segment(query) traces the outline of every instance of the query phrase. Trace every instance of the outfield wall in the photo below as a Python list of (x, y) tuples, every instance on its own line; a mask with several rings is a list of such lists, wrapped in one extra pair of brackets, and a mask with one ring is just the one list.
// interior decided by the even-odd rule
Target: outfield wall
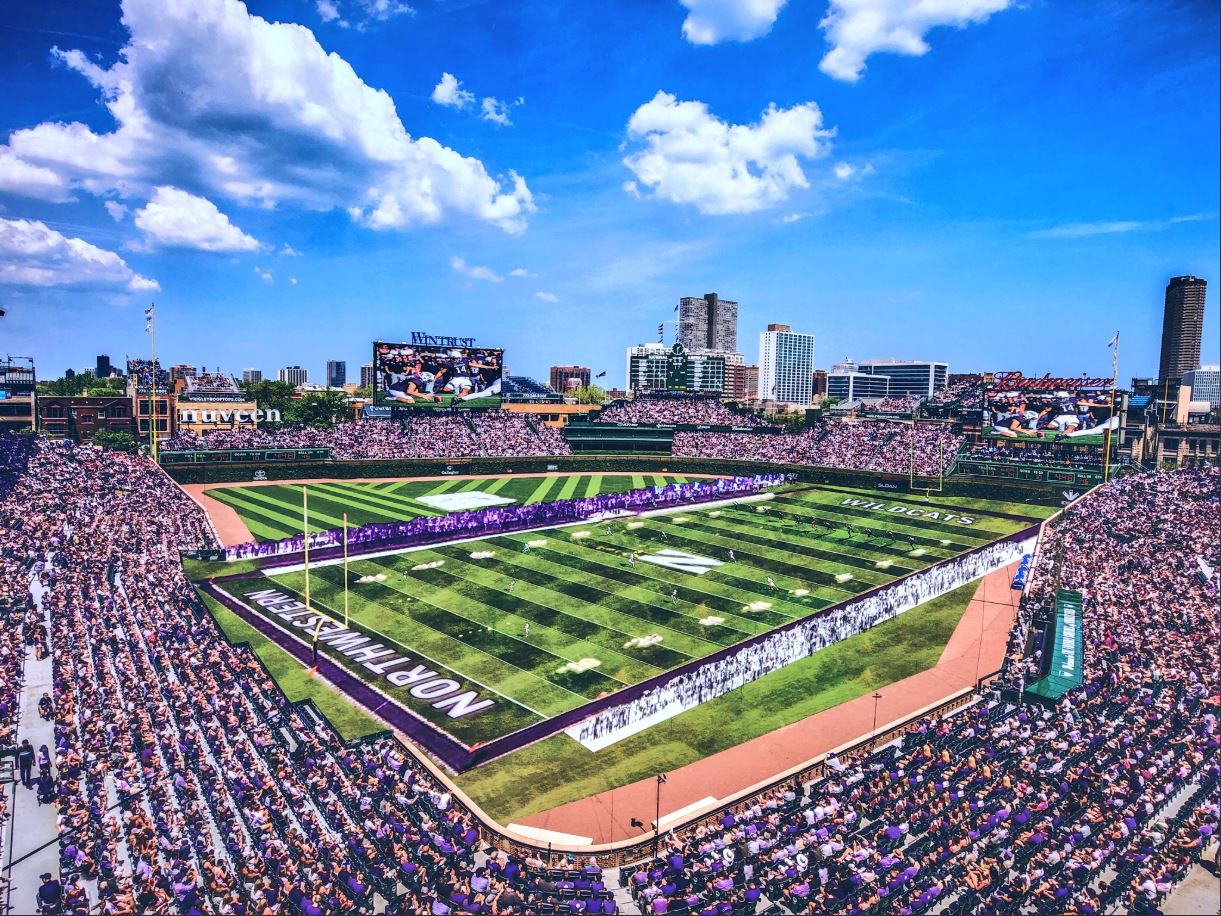
[(168, 466), (164, 470), (180, 484), (239, 483), (268, 480), (399, 478), (442, 476), (559, 473), (604, 473), (699, 474), (741, 476), (771, 473), (793, 474), (801, 482), (900, 492), (929, 489), (947, 495), (1052, 505), (1061, 504), (1063, 484), (987, 479), (965, 475), (942, 478), (915, 477), (914, 482), (908, 476), (828, 467), (736, 460), (663, 456), (571, 455), (546, 458), (475, 458), (444, 460), (408, 459), (381, 460), (377, 459), (303, 462), (197, 464)]

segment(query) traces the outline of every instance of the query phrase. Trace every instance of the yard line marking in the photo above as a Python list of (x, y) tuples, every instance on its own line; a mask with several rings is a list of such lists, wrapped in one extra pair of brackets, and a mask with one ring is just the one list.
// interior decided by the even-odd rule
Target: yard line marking
[(523, 503), (523, 505), (530, 505), (542, 501), (554, 486), (559, 477), (549, 476), (544, 479), (531, 495)]

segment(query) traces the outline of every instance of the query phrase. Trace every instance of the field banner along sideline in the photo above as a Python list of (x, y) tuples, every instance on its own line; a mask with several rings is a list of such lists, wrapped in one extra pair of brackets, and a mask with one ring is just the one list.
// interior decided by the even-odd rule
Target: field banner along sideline
[(600, 711), (566, 728), (565, 733), (591, 751), (598, 751), (780, 669), (844, 639), (853, 636), (1021, 559), (1033, 550), (1035, 539), (1028, 530), (1019, 537), (1010, 537), (950, 559), (767, 634), (725, 654), (716, 655), (657, 684), (635, 698)]

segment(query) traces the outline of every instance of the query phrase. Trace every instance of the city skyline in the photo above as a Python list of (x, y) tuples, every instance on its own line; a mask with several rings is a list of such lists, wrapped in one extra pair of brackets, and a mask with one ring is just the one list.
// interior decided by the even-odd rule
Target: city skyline
[[(0, 36), (0, 75), (21, 90), (0, 98), (0, 348), (34, 358), (44, 379), (90, 363), (98, 351), (147, 357), (142, 308), (156, 299), (160, 361), (273, 371), (298, 362), (319, 378), (328, 359), (363, 365), (372, 339), (406, 339), (413, 329), (466, 335), (503, 348), (515, 372), (541, 378), (558, 359), (613, 372), (625, 347), (650, 338), (680, 297), (716, 289), (739, 302), (740, 340), (778, 322), (817, 336), (822, 367), (841, 359), (928, 358), (949, 361), (952, 370), (1109, 374), (1108, 338), (1122, 331), (1121, 378), (1156, 373), (1164, 286), (1173, 275), (1218, 279), (1218, 21), (1184, 6), (1098, 7), (1097, 15), (998, 1), (991, 15), (945, 9), (944, 18), (905, 24), (928, 53), (902, 54), (822, 27), (828, 4), (793, 0), (747, 25), (695, 4), (625, 5), (613, 18), (580, 4), (450, 6), (424, 1), (410, 14), (373, 17), (357, 2), (321, 5), (283, 1), (184, 4), (131, 0), (83, 7), (62, 2), (15, 9)], [(248, 79), (255, 68), (304, 88), (315, 111)], [(452, 152), (462, 158), (427, 200), (403, 179), (436, 176)], [(1201, 362), (1218, 362), (1218, 322), (1213, 308), (1206, 313)], [(178, 86), (191, 86), (193, 105), (165, 105)], [(1165, 110), (1193, 112), (1165, 132)], [(209, 66), (222, 52), (233, 67)]]

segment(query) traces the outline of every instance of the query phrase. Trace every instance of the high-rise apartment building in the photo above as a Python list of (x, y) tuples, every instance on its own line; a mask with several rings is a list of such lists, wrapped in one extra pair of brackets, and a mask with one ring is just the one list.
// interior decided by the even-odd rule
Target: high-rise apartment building
[(813, 374), (812, 381), (812, 396), (827, 395), (828, 374), (826, 370), (816, 369)]
[(715, 293), (708, 293), (701, 297), (681, 297), (678, 306), (678, 341), (688, 353), (707, 350), (729, 353), (737, 352), (738, 302), (722, 299)]
[(346, 361), (329, 360), (326, 365), (326, 384), (328, 388), (342, 388), (346, 383)]
[(591, 378), (591, 370), (585, 367), (575, 366), (551, 366), (549, 374), (549, 379), (551, 390), (561, 393), (578, 388), (588, 386)]
[(793, 332), (787, 324), (769, 324), (766, 331), (762, 332), (759, 339), (759, 369), (758, 396), (760, 400), (794, 404), (808, 405), (811, 401), (815, 338), (812, 334)]
[(253, 368), (247, 368), (242, 371), (242, 382), (248, 382), (255, 383), (263, 381), (263, 374), (261, 370)]
[(759, 366), (741, 363), (726, 364), (726, 378), (725, 397), (740, 401), (754, 401), (758, 399), (759, 383)]
[(180, 379), (193, 378), (197, 377), (197, 367), (187, 364), (176, 364), (169, 367), (169, 377), (170, 381), (176, 381)]
[(910, 396), (920, 396), (929, 397), (946, 386), (948, 378), (948, 363), (940, 362), (893, 359), (882, 359), (861, 362), (858, 369), (863, 374), (886, 376), (890, 379), (888, 392), (891, 397)]
[(372, 363), (365, 363), (360, 368), (360, 388), (372, 388), (374, 383), (374, 369)]
[(1159, 370), (1159, 379), (1174, 385), (1184, 374), (1199, 366), (1207, 282), (1202, 279), (1192, 276), (1173, 277), (1166, 286)]
[(308, 380), (308, 374), (305, 368), (298, 366), (288, 366), (279, 370), (278, 377), (279, 381), (288, 383), (297, 386), (304, 385)]
[(96, 359), (95, 374), (96, 378), (109, 378), (113, 372), (113, 368), (110, 359), (108, 355), (97, 355)]

